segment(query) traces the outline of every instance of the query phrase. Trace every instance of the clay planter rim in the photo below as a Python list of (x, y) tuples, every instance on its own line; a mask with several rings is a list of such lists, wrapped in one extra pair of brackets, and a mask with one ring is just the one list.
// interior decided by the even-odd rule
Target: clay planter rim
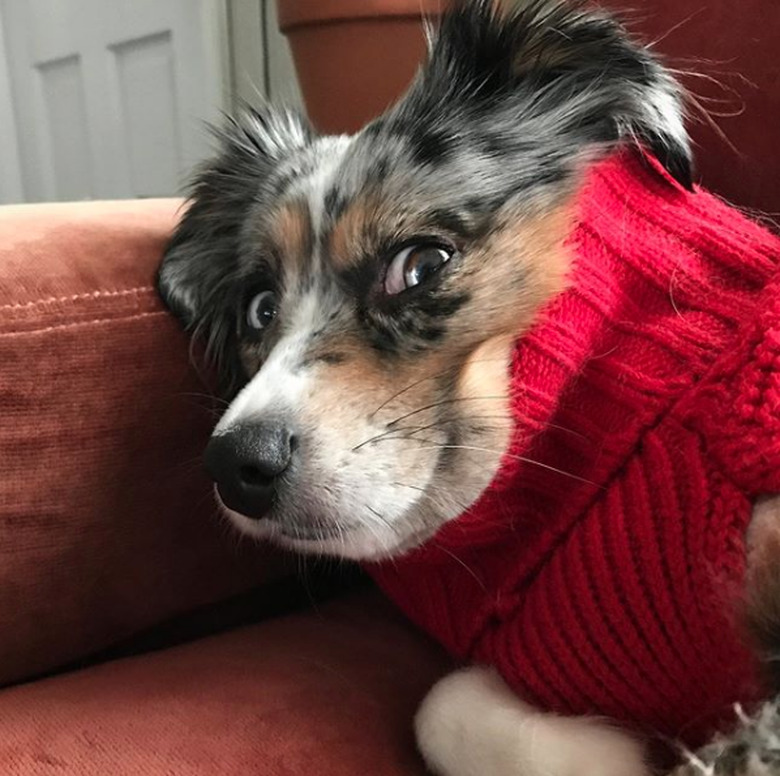
[(446, 0), (277, 0), (280, 30), (286, 34), (294, 28), (359, 19), (418, 18), (422, 15), (438, 16), (446, 5)]

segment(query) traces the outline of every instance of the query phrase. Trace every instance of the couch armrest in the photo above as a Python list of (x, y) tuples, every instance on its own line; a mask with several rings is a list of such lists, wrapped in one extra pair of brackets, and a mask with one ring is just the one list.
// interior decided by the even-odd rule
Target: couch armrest
[(181, 203), (175, 200), (0, 207), (0, 572), (0, 684), (17, 680), (82, 656), (186, 610), (226, 597), (286, 571), (286, 560), (264, 548), (241, 547), (217, 517), (209, 485), (201, 471), (199, 456), (213, 420), (207, 389), (190, 364), (188, 339), (159, 304), (152, 285), (156, 267)]

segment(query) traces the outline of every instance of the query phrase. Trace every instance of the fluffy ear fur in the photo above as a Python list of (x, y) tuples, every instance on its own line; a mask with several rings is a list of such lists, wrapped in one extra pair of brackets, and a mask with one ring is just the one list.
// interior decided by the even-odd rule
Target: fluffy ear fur
[(246, 106), (238, 118), (228, 118), (223, 128), (213, 130), (218, 146), (216, 155), (202, 166), (191, 184), (187, 210), (169, 242), (157, 277), (158, 289), (166, 305), (190, 328), (195, 326), (206, 334), (210, 352), (218, 361), (227, 350), (227, 342), (235, 333), (235, 322), (228, 317), (237, 307), (228, 296), (235, 291), (243, 229), (251, 207), (272, 193), (268, 190), (270, 178), (278, 165), (291, 154), (312, 142), (312, 133), (308, 125), (295, 113), (269, 110), (261, 112)]
[(449, 118), (454, 129), (468, 119), (511, 151), (514, 146), (532, 175), (528, 159), (535, 155), (539, 176), (561, 172), (582, 154), (610, 148), (626, 137), (642, 142), (684, 187), (691, 189), (691, 149), (683, 121), (682, 91), (679, 85), (646, 48), (633, 42), (626, 30), (607, 13), (590, 8), (585, 0), (507, 0), (501, 5), (492, 0), (455, 0), (450, 12), (444, 15), (438, 32), (432, 31), (429, 61), (393, 114), (397, 121), (418, 125), (421, 132), (430, 130), (432, 122), (438, 122), (446, 133)]
[(158, 277), (158, 286), (164, 301), (188, 326), (200, 318), (226, 281), (231, 281), (230, 270), (235, 266), (240, 246), (241, 231), (250, 206), (262, 197), (274, 168), (290, 154), (311, 142), (312, 134), (307, 124), (297, 115), (291, 112), (258, 111), (247, 106), (238, 118), (227, 117), (225, 127), (212, 130), (218, 144), (217, 152), (196, 174), (190, 187), (187, 210), (168, 245)]

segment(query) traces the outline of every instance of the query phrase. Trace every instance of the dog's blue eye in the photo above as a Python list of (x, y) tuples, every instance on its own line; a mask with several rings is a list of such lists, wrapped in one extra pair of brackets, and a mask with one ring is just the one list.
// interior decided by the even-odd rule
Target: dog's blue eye
[(454, 252), (450, 249), (439, 244), (431, 243), (409, 245), (398, 252), (391, 261), (386, 274), (384, 284), (384, 291), (390, 295), (395, 295), (424, 282), (440, 270), (442, 266), (452, 258)]
[(267, 327), (275, 318), (277, 314), (277, 301), (276, 294), (272, 291), (267, 290), (256, 294), (251, 300), (247, 308), (246, 318), (247, 324), (252, 330), (261, 330)]

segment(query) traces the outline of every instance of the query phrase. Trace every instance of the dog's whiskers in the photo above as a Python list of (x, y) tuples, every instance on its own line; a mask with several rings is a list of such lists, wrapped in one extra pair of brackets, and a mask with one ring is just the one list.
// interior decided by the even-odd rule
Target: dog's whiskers
[(406, 483), (398, 482), (394, 482), (393, 485), (412, 489), (420, 492), (422, 496), (435, 504), (434, 493), (441, 496), (442, 501), (446, 501), (455, 506), (461, 515), (470, 508), (471, 504), (463, 502), (461, 499), (455, 498), (451, 492), (445, 488), (429, 484), (425, 487), (411, 485)]
[[(435, 373), (431, 373), (409, 384), (402, 389), (391, 396), (379, 405), (368, 417), (373, 418), (385, 407), (414, 388), (425, 382), (438, 379), (445, 376), (456, 372), (456, 368), (452, 367)], [(480, 359), (470, 362), (474, 364), (481, 363), (492, 363), (505, 361), (507, 359), (495, 358), (490, 359)]]
[[(351, 449), (354, 452), (371, 443), (376, 443), (382, 441), (392, 441), (410, 439), (415, 434), (427, 430), (446, 427), (448, 421), (441, 420), (421, 426), (404, 426), (396, 428), (390, 428), (360, 443)], [(473, 421), (495, 420), (500, 421), (506, 420), (505, 416), (493, 415), (495, 416), (470, 416), (468, 420)]]
[(418, 408), (402, 415), (389, 422), (387, 426), (393, 426), (408, 418), (423, 412), (443, 406), (455, 404), (462, 402), (495, 400), (506, 401), (508, 397), (503, 393), (498, 395), (492, 395), (477, 397), (458, 397), (441, 400)]
[[(390, 536), (397, 536), (397, 528), (385, 516), (369, 505), (366, 505), (369, 512), (376, 517), (380, 524), (389, 531)], [(374, 527), (370, 522), (363, 523), (376, 539), (378, 543), (383, 549), (385, 553), (390, 554), (391, 546), (389, 536), (382, 537), (382, 535), (376, 531)]]
[(454, 553), (443, 545), (433, 540), (431, 540), (432, 545), (443, 552), (469, 573), (469, 574), (477, 583), (484, 592), (487, 589), (485, 583), (473, 569), (459, 557)]
[(454, 370), (443, 370), (439, 372), (427, 375), (411, 383), (391, 396), (379, 405), (369, 416), (370, 419), (374, 418), (380, 411), (392, 402), (406, 393), (424, 382), (437, 379), (444, 376)]
[(225, 408), (229, 407), (230, 402), (212, 394), (197, 392), (181, 392), (176, 396), (186, 398), (198, 398), (205, 399), (211, 402), (215, 402)]
[(423, 493), (428, 489), (425, 487), (413, 485), (396, 481), (391, 484), (394, 486), (399, 487), (403, 487), (419, 491)]
[(489, 448), (465, 445), (443, 444), (445, 445), (436, 445), (433, 449), (457, 449), (470, 451), (504, 455), (510, 459), (536, 466), (589, 485), (596, 487), (603, 487), (592, 481), (561, 469), (534, 459)]

